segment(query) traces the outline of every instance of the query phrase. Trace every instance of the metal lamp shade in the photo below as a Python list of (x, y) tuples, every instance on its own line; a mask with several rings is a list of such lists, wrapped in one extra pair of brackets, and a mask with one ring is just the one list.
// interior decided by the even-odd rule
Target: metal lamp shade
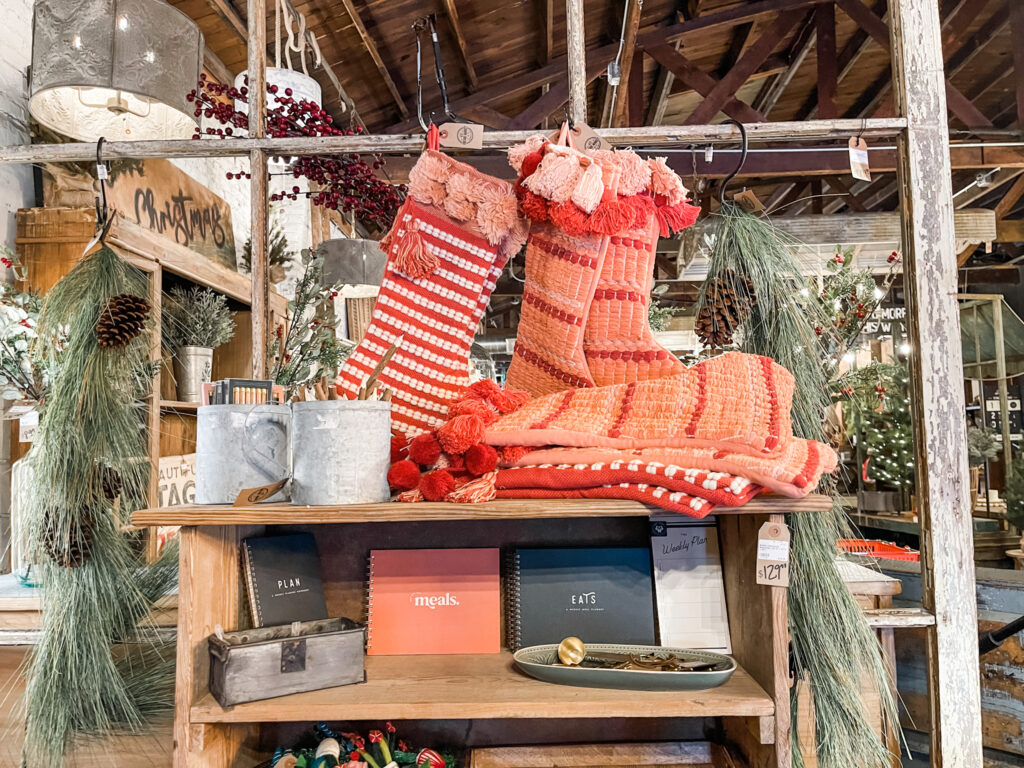
[(383, 278), (387, 255), (381, 250), (377, 241), (357, 238), (336, 238), (322, 242), (318, 247), (318, 252), (324, 257), (323, 280), (325, 285), (364, 286), (369, 289), (362, 292), (345, 291), (345, 297), (371, 296), (376, 295), (376, 291)]
[(178, 139), (192, 137), (198, 121), (186, 96), (196, 85), (200, 75), (204, 44), (202, 33), (191, 19), (161, 0), (36, 0), (34, 8), (32, 64), (29, 109), (36, 121), (60, 133), (82, 141), (94, 141), (102, 136), (111, 140)]

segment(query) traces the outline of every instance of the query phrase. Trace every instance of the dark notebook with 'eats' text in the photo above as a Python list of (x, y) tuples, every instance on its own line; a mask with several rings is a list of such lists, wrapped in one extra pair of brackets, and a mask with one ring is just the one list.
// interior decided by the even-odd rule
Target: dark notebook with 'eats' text
[(320, 565), (314, 536), (309, 533), (282, 536), (247, 538), (242, 541), (243, 567), (253, 622), (256, 627), (275, 626), (294, 622), (324, 619), (328, 617), (323, 588)]
[(654, 608), (650, 552), (649, 548), (582, 548), (578, 549), (519, 549), (513, 555), (509, 579), (508, 644), (514, 649), (536, 645), (558, 643), (567, 636), (576, 636), (588, 643), (655, 644)]

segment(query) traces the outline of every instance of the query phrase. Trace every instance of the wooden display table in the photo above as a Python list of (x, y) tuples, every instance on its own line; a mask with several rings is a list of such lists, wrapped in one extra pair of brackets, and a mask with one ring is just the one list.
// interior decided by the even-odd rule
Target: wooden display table
[(1006, 550), (1006, 555), (1014, 561), (1014, 570), (1024, 570), (1024, 549), (1017, 548), (1017, 549)]
[(514, 668), (510, 654), (467, 656), (367, 657), (367, 683), (221, 708), (209, 693), (207, 639), (218, 625), (227, 631), (249, 626), (240, 576), (239, 541), (277, 526), (313, 532), (317, 538), (329, 615), (362, 619), (368, 551), (376, 548), (650, 545), (647, 517), (657, 510), (637, 502), (574, 500), (504, 500), (475, 505), (389, 503), (328, 507), (299, 507), (288, 505), (173, 507), (138, 511), (131, 519), (134, 525), (181, 525), (179, 608), (174, 764), (178, 768), (226, 768), (241, 759), (257, 761), (269, 756), (259, 749), (260, 723), (400, 719), (465, 719), (722, 718), (723, 733), (753, 767), (789, 768), (791, 761), (789, 664), (785, 589), (755, 584), (756, 536), (766, 519), (781, 523), (785, 513), (828, 510), (832, 501), (818, 495), (799, 500), (760, 496), (738, 510), (721, 510), (719, 531), (734, 657), (741, 667), (722, 687), (703, 691), (637, 692), (557, 686), (528, 678)]

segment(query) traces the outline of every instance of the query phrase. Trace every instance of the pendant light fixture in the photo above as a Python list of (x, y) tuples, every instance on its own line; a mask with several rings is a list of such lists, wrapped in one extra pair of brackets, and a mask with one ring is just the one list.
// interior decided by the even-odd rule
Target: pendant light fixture
[(197, 25), (180, 11), (161, 0), (36, 0), (34, 7), (32, 60), (29, 111), (38, 122), (57, 132), (82, 141), (94, 141), (102, 136), (110, 140), (185, 139), (192, 137), (197, 121), (185, 96), (196, 84), (202, 69), (204, 39)]

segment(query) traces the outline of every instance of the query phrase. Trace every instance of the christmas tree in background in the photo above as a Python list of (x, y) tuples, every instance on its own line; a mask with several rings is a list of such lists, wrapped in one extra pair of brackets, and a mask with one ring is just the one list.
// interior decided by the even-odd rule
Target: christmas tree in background
[(912, 427), (909, 408), (909, 380), (907, 368), (903, 365), (876, 362), (865, 368), (848, 374), (841, 379), (844, 416), (849, 432), (860, 436), (867, 458), (865, 478), (897, 491), (913, 493), (915, 464)]

